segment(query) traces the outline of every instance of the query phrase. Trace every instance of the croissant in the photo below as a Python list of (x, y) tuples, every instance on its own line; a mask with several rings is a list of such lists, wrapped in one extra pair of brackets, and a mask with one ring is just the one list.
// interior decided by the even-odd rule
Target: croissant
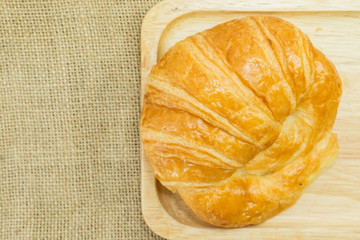
[(148, 77), (140, 125), (141, 137), (147, 158), (151, 163), (157, 179), (168, 189), (178, 193), (199, 218), (213, 225), (224, 227), (239, 227), (261, 223), (294, 204), (299, 198), (304, 190), (322, 171), (331, 165), (337, 156), (339, 147), (336, 134), (331, 132), (335, 120), (342, 91), (341, 80), (333, 64), (318, 50), (314, 48), (308, 37), (296, 27), (288, 22), (276, 17), (256, 16), (229, 21), (189, 37), (179, 42), (168, 51), (152, 69)]

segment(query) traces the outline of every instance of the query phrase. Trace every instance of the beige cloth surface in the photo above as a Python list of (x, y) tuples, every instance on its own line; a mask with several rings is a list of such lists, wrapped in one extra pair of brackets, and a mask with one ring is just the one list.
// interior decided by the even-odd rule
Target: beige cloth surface
[(141, 22), (145, 14), (158, 0), (106, 0), (88, 1), (2, 0), (0, 4), (0, 180), (0, 239), (153, 239), (158, 237), (148, 229), (141, 216), (140, 199), (140, 169), (138, 120), (140, 111), (139, 102), (140, 72), (140, 51), (139, 47)]

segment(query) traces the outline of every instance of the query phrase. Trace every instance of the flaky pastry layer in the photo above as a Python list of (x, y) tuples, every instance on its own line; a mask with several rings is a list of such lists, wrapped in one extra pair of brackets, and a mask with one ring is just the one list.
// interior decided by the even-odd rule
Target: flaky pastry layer
[(294, 204), (308, 185), (327, 167), (334, 161), (338, 152), (338, 143), (336, 135), (331, 132), (342, 92), (341, 80), (333, 64), (318, 50), (314, 48), (308, 37), (292, 24), (275, 17), (256, 16), (233, 20), (189, 37), (173, 46), (153, 68), (149, 76), (141, 116), (140, 131), (146, 154), (152, 165), (156, 176), (170, 191), (178, 192), (189, 207), (202, 219), (214, 225), (225, 227), (239, 227), (262, 222)]

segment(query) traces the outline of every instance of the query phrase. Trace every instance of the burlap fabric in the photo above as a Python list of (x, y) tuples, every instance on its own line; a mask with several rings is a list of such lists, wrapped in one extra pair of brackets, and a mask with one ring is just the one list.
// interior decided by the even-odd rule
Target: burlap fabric
[(153, 239), (158, 237), (148, 229), (141, 216), (140, 199), (140, 170), (138, 122), (140, 110), (139, 104), (140, 70), (140, 25), (145, 14), (158, 0), (107, 0), (87, 1), (1, 0), (0, 11), (0, 187), (0, 239)]

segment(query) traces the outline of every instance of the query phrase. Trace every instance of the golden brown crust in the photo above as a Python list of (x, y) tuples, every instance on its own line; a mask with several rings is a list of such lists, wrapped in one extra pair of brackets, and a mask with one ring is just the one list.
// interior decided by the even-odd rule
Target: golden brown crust
[(293, 25), (281, 19), (273, 17), (256, 16), (231, 21), (194, 35), (178, 43), (167, 52), (152, 70), (149, 76), (141, 117), (141, 135), (147, 156), (153, 167), (157, 178), (169, 189), (178, 192), (187, 204), (200, 218), (214, 225), (225, 227), (239, 227), (251, 224), (258, 224), (275, 215), (295, 203), (303, 191), (337, 156), (338, 146), (336, 134), (331, 133), (342, 91), (341, 81), (332, 63), (319, 51), (313, 47), (308, 37)]

